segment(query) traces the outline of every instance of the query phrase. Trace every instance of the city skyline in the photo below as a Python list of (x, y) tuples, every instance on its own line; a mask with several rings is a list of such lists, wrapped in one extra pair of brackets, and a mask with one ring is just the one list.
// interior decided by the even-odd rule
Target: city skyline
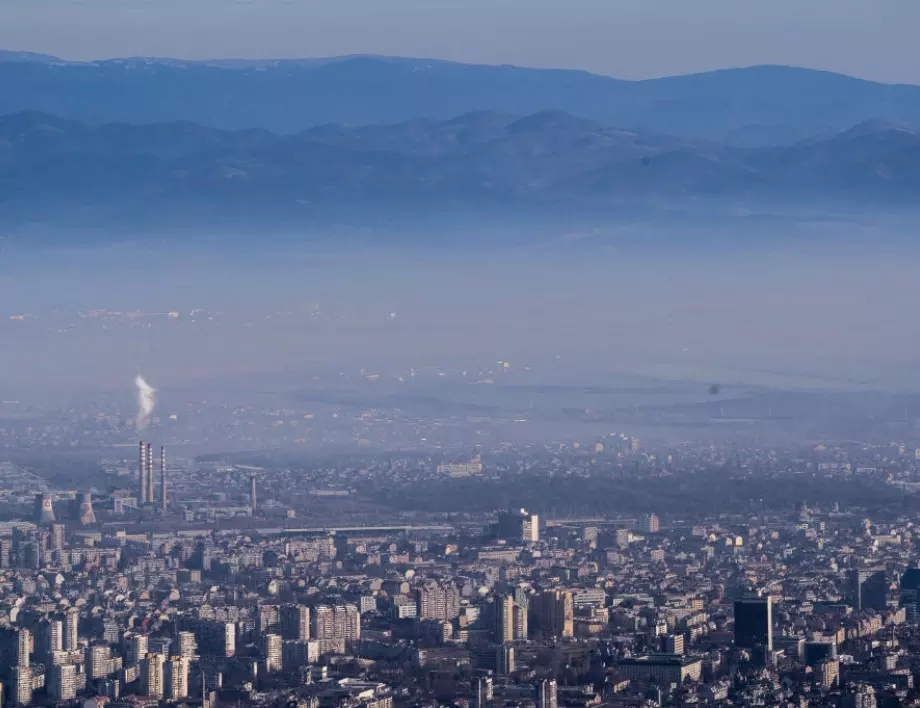
[(717, 0), (7, 0), (0, 5), (0, 316), (0, 696), (8, 708), (61, 705), (89, 708), (720, 708), (920, 708), (920, 344), (917, 207), (920, 195), (920, 4), (903, 0), (784, 0), (754, 4)]

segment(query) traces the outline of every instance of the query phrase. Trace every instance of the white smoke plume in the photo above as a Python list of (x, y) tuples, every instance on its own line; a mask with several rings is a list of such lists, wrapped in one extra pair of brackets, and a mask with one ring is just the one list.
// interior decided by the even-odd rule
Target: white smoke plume
[(138, 375), (135, 380), (137, 388), (138, 411), (136, 421), (136, 426), (139, 431), (146, 428), (150, 421), (151, 416), (156, 405), (156, 390), (147, 383), (142, 376)]

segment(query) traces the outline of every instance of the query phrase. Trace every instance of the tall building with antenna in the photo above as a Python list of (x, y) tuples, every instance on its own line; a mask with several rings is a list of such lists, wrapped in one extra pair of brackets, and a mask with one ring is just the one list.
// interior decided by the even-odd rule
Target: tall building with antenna
[(161, 446), (160, 451), (161, 490), (161, 511), (166, 514), (167, 508), (167, 473), (166, 450), (165, 446)]

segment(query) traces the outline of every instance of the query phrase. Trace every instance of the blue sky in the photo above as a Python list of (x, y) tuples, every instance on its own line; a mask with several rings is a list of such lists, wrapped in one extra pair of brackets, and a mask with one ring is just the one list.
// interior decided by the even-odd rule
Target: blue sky
[(883, 81), (920, 83), (920, 42), (915, 41), (920, 22), (920, 2), (914, 0), (127, 0), (1, 0), (0, 5), (0, 48), (46, 52), (78, 60), (116, 56), (237, 57), (301, 57), (364, 53), (434, 57), (473, 62), (576, 68), (629, 78), (638, 78), (765, 63), (777, 63), (821, 68)]

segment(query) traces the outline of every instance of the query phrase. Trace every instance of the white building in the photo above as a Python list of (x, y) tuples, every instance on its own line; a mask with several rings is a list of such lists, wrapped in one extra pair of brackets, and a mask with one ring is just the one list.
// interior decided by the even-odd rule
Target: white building
[(77, 675), (77, 665), (73, 664), (66, 665), (55, 665), (51, 667), (50, 678), (50, 684), (48, 687), (49, 695), (57, 702), (62, 702), (72, 700), (76, 698), (78, 686)]
[(275, 634), (264, 634), (262, 640), (262, 652), (265, 662), (266, 672), (271, 673), (283, 670), (283, 645), (282, 636)]
[(164, 684), (164, 691), (166, 700), (176, 701), (188, 697), (188, 682), (189, 660), (185, 657), (177, 657), (173, 656), (165, 663)]
[(142, 695), (151, 697), (164, 698), (164, 655), (148, 653), (140, 663), (140, 691)]

